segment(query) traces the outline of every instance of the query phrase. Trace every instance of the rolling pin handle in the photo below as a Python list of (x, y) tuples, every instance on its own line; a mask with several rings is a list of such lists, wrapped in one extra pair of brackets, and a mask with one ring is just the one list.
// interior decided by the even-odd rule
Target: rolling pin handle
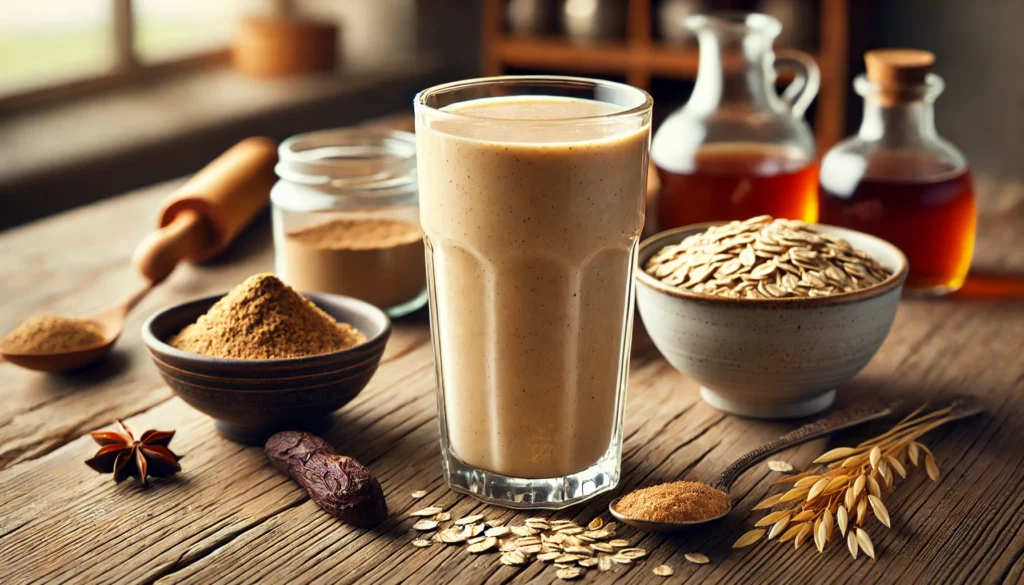
[(139, 272), (153, 284), (158, 284), (168, 277), (179, 262), (207, 246), (210, 236), (209, 227), (197, 211), (186, 209), (179, 212), (171, 222), (148, 236), (138, 245), (133, 256), (133, 262)]

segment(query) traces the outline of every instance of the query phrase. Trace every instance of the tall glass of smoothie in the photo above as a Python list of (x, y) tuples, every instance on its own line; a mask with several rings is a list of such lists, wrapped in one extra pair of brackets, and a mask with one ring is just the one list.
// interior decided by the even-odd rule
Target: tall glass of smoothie
[(489, 502), (513, 508), (563, 508), (612, 488), (618, 483), (634, 297), (633, 271), (643, 222), (652, 101), (646, 92), (623, 84), (571, 77), (530, 76), (475, 79), (442, 85), (421, 92), (415, 99), (422, 225), (425, 239), (443, 461), (449, 486)]

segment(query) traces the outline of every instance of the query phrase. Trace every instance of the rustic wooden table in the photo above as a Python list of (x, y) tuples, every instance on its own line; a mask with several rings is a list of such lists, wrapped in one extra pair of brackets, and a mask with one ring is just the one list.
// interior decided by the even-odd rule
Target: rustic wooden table
[[(47, 376), (0, 364), (0, 582), (377, 583), (511, 583), (556, 581), (554, 568), (536, 562), (523, 569), (501, 566), (494, 555), (470, 555), (461, 547), (413, 548), (408, 511), (431, 503), (458, 515), (486, 510), (490, 518), (522, 519), (524, 515), (489, 507), (449, 491), (441, 478), (432, 358), (423, 314), (398, 322), (384, 363), (367, 389), (337, 414), (328, 441), (373, 469), (384, 488), (393, 517), (375, 530), (353, 529), (325, 515), (294, 483), (267, 464), (261, 450), (220, 439), (208, 418), (184, 404), (161, 382), (140, 339), (140, 325), (156, 308), (229, 288), (253, 273), (272, 269), (268, 222), (265, 215), (225, 256), (205, 267), (182, 267), (135, 310), (116, 352), (103, 364), (69, 376)], [(771, 543), (733, 552), (730, 544), (750, 527), (749, 508), (769, 492), (769, 472), (762, 466), (746, 474), (737, 486), (738, 508), (714, 527), (670, 537), (619, 531), (650, 553), (646, 562), (607, 573), (588, 572), (584, 582), (657, 582), (651, 568), (665, 562), (676, 570), (668, 582), (1019, 582), (1024, 576), (1024, 304), (1020, 293), (1024, 264), (1020, 235), (1024, 219), (1024, 184), (984, 182), (975, 279), (953, 299), (903, 301), (889, 339), (865, 371), (841, 392), (841, 405), (864, 395), (898, 396), (917, 402), (963, 392), (981, 398), (989, 413), (925, 435), (944, 472), (938, 485), (917, 471), (889, 497), (894, 529), (870, 528), (880, 558), (852, 560), (842, 545), (822, 553)], [(41, 311), (82, 314), (116, 300), (139, 283), (129, 266), (132, 249), (149, 229), (159, 201), (177, 182), (133, 193), (0, 234), (0, 330), (9, 331), (27, 314)], [(701, 403), (694, 383), (671, 369), (639, 332), (630, 377), (622, 489), (675, 479), (710, 480), (729, 460), (794, 427), (796, 423), (768, 423), (724, 415)], [(182, 474), (141, 491), (132, 480), (118, 485), (82, 464), (97, 448), (86, 432), (108, 426), (119, 417), (134, 429), (177, 429), (171, 448), (184, 455)], [(783, 455), (800, 469), (828, 445), (821, 439)], [(610, 496), (555, 515), (587, 520), (603, 512)], [(695, 550), (709, 555), (710, 565), (687, 564), (682, 555)], [(427, 490), (424, 500), (411, 500), (411, 491)]]

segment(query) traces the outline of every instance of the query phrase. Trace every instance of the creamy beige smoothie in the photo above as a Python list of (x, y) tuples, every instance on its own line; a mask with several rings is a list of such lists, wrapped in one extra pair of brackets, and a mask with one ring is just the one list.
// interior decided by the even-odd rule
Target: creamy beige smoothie
[(608, 452), (624, 392), (632, 309), (632, 266), (643, 219), (649, 128), (626, 123), (566, 124), (540, 122), (606, 115), (624, 108), (595, 101), (568, 98), (524, 96), (481, 99), (456, 104), (441, 111), (461, 115), (437, 118), (417, 130), (422, 223), (427, 243), (428, 272), (432, 274), (431, 307), (449, 443), (460, 460), (479, 469), (523, 479), (560, 477), (586, 470)]

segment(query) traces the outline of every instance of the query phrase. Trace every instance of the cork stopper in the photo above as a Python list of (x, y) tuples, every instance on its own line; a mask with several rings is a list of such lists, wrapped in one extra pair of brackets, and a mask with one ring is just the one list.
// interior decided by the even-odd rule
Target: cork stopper
[(880, 49), (866, 52), (864, 56), (868, 80), (880, 88), (880, 94), (884, 104), (890, 105), (902, 103), (920, 98), (928, 75), (935, 60), (934, 54), (928, 51), (913, 49)]

